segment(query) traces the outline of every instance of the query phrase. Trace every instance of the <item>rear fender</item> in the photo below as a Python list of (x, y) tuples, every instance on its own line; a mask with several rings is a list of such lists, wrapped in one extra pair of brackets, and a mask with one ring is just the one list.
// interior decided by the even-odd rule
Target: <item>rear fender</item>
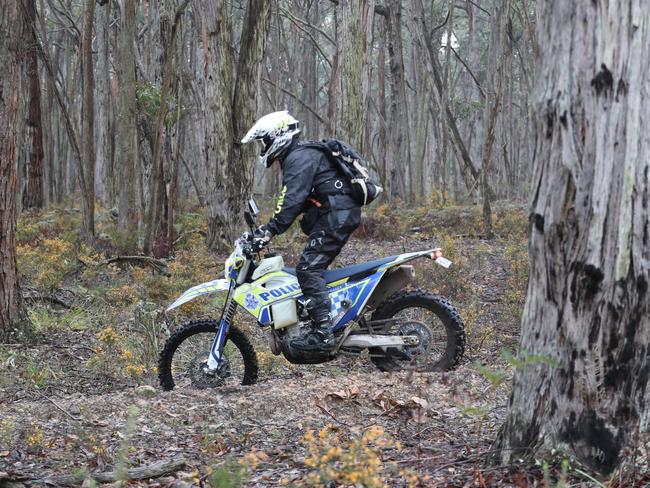
[(230, 288), (230, 280), (224, 279), (217, 279), (215, 280), (198, 285), (191, 288), (186, 291), (173, 302), (165, 311), (169, 311), (202, 295), (223, 292), (227, 292)]
[(414, 266), (409, 265), (400, 265), (386, 272), (377, 286), (367, 303), (366, 307), (372, 309), (376, 308), (391, 295), (403, 288), (413, 281), (415, 274)]

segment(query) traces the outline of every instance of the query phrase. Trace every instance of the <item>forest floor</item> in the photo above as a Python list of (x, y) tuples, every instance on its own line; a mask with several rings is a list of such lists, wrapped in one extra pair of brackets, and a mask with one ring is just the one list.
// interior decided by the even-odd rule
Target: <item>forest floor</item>
[[(170, 276), (129, 264), (106, 263), (107, 257), (119, 254), (109, 212), (99, 219), (100, 240), (93, 248), (75, 244), (75, 214), (63, 209), (24, 216), (19, 223), (19, 262), (37, 336), (27, 343), (0, 345), (0, 486), (47, 485), (96, 486), (95, 480), (132, 479), (128, 484), (146, 486), (518, 486), (549, 486), (549, 479), (570, 478), (579, 486), (597, 486), (569, 469), (526, 464), (506, 467), (488, 462), (492, 443), (505, 416), (513, 368), (510, 352), (516, 350), (527, 277), (526, 220), (524, 208), (508, 205), (495, 208), (495, 240), (482, 239), (478, 208), (389, 210), (385, 205), (371, 212), (334, 265), (343, 266), (407, 251), (441, 246), (454, 265), (448, 272), (429, 261), (416, 263), (417, 285), (448, 297), (459, 309), (466, 325), (467, 346), (464, 360), (455, 371), (440, 373), (381, 373), (365, 358), (341, 358), (323, 365), (295, 366), (270, 353), (264, 334), (248, 323), (241, 324), (254, 340), (260, 366), (260, 379), (255, 385), (209, 391), (188, 389), (163, 392), (156, 386), (156, 356), (165, 338), (182, 320), (214, 313), (210, 301), (185, 305), (177, 316), (164, 317), (163, 307), (186, 288), (215, 277), (226, 256), (213, 256), (203, 248), (200, 213), (186, 212), (178, 230), (182, 238), (173, 259), (167, 263)], [(293, 230), (275, 244), (288, 265), (294, 265), (304, 240)], [(153, 479), (132, 469), (146, 466), (158, 471)]]

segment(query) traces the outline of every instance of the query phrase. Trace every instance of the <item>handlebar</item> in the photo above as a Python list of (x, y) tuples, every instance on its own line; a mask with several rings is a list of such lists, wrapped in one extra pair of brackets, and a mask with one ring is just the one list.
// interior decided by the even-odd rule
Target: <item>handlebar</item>
[(255, 240), (252, 234), (248, 232), (244, 232), (240, 239), (242, 246), (243, 253), (247, 259), (251, 259), (264, 248), (266, 244)]

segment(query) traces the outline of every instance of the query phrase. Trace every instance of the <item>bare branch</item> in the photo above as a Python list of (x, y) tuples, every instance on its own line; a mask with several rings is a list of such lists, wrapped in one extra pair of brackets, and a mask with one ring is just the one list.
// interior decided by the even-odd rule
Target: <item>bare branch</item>
[(324, 53), (319, 44), (312, 34), (303, 27), (293, 20), (293, 18), (289, 16), (285, 16), (285, 18), (289, 18), (298, 29), (310, 38), (314, 46), (318, 51), (325, 62), (329, 65), (330, 69), (332, 68), (331, 63), (329, 60), (328, 56)]
[(486, 95), (479, 81), (466, 63), (460, 56), (450, 43), (451, 50), (455, 56), (458, 60), (463, 65), (474, 81), (481, 94), (482, 98), (485, 99)]
[(270, 79), (266, 78), (262, 78), (263, 81), (270, 84), (275, 87), (279, 89), (284, 93), (295, 99), (297, 101), (310, 112), (318, 119), (320, 123), (325, 123), (324, 119), (316, 112), (316, 110), (309, 105), (292, 92), (278, 85)]
[(279, 7), (279, 10), (284, 14), (285, 18), (289, 18), (291, 20), (295, 23), (299, 23), (312, 28), (317, 31), (327, 40), (333, 45), (336, 45), (336, 43), (326, 32), (314, 25), (307, 21), (296, 16), (289, 11), (283, 8), (284, 7)]

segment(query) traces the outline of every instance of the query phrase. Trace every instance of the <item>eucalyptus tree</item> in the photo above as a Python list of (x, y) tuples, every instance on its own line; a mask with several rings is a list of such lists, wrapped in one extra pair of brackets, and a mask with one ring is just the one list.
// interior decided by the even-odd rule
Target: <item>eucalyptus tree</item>
[(16, 264), (15, 232), (16, 224), (16, 135), (18, 108), (20, 97), (21, 72), (23, 60), (23, 38), (24, 19), (20, 12), (19, 0), (7, 0), (0, 11), (0, 64), (5, 71), (0, 78), (0, 293), (0, 340), (5, 340), (20, 335), (28, 330), (29, 322), (22, 302)]
[(247, 0), (239, 42), (239, 54), (236, 60), (231, 48), (233, 33), (227, 2), (223, 0), (216, 2), (212, 0), (193, 0), (192, 4), (199, 36), (203, 42), (204, 60), (203, 78), (204, 100), (203, 112), (205, 132), (205, 140), (202, 158), (208, 173), (207, 205), (208, 209), (208, 246), (213, 249), (227, 249), (241, 229), (242, 212), (246, 201), (252, 190), (257, 148), (252, 145), (243, 146), (238, 143), (256, 119), (259, 88), (259, 72), (264, 52), (270, 19), (271, 2), (267, 0)]
[(118, 36), (117, 51), (115, 59), (119, 84), (119, 94), (117, 98), (116, 141), (116, 175), (120, 176), (118, 204), (118, 229), (123, 235), (125, 247), (135, 249), (138, 243), (138, 225), (140, 218), (136, 198), (136, 169), (138, 165), (138, 135), (137, 126), (138, 110), (136, 94), (136, 68), (134, 43), (136, 31), (136, 0), (124, 0), (120, 6), (120, 28)]
[(536, 138), (532, 201), (530, 211), (530, 279), (522, 323), (519, 360), (507, 418), (498, 441), (503, 461), (555, 450), (568, 454), (596, 471), (607, 475), (615, 469), (640, 429), (648, 429), (650, 398), (650, 241), (650, 133), (647, 116), (650, 112), (650, 11), (643, 0), (633, 0), (611, 4), (606, 2), (549, 0), (538, 4), (538, 36), (540, 49), (533, 109)]
[(40, 78), (38, 67), (38, 51), (35, 45), (37, 41), (33, 34), (36, 28), (36, 9), (35, 0), (22, 0), (23, 14), (26, 22), (25, 37), (25, 54), (27, 59), (28, 99), (27, 119), (26, 123), (27, 137), (26, 144), (29, 148), (29, 157), (26, 187), (23, 193), (23, 208), (43, 208), (44, 200), (43, 175), (43, 161), (44, 157), (42, 123)]

